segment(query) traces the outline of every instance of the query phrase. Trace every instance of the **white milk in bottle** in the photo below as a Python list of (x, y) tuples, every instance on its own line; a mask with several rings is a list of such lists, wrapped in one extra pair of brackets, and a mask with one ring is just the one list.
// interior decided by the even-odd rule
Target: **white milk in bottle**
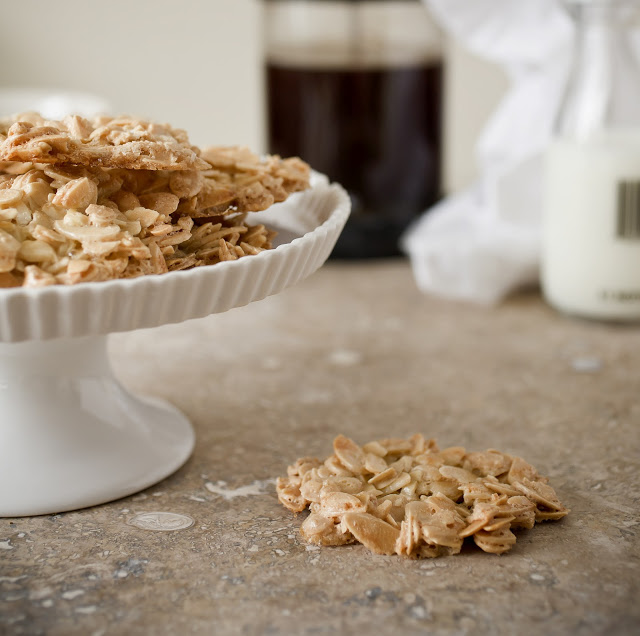
[(595, 318), (621, 320), (640, 319), (640, 130), (604, 134), (582, 143), (566, 139), (555, 139), (548, 152), (546, 167), (546, 198), (543, 227), (542, 279), (544, 292), (548, 302), (560, 310)]
[(553, 141), (549, 147), (546, 159), (542, 244), (542, 287), (546, 300), (560, 311), (589, 318), (626, 321), (640, 320), (640, 73), (630, 40), (630, 18), (640, 5), (639, 0), (564, 0), (576, 22), (573, 64)]

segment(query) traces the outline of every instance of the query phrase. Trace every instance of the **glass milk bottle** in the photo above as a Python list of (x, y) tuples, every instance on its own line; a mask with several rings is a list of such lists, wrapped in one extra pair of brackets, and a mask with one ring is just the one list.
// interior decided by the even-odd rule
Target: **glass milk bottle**
[(573, 65), (554, 140), (549, 148), (546, 165), (542, 249), (542, 288), (547, 301), (561, 311), (589, 318), (626, 321), (640, 320), (640, 75), (630, 39), (631, 18), (639, 3), (626, 0), (568, 0), (566, 3), (576, 22)]
[(399, 255), (398, 238), (410, 222), (438, 199), (440, 192), (443, 62), (442, 38), (424, 3), (419, 0), (266, 0), (264, 5), (268, 151), (285, 156), (298, 155), (318, 171), (343, 184), (352, 198), (352, 213), (332, 256), (350, 259)]

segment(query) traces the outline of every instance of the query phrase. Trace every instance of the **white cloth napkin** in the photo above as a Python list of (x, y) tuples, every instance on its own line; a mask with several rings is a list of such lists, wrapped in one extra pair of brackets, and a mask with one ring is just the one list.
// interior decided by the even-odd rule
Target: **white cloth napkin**
[(495, 303), (515, 289), (538, 280), (542, 173), (542, 154), (549, 141), (568, 74), (572, 28), (570, 20), (556, 0), (424, 0), (443, 29), (474, 53), (501, 66), (509, 79), (510, 88), (480, 136), (476, 149), (480, 179), (466, 191), (445, 199), (432, 208), (407, 230), (401, 242), (410, 259), (418, 286), (426, 292), (483, 303)]

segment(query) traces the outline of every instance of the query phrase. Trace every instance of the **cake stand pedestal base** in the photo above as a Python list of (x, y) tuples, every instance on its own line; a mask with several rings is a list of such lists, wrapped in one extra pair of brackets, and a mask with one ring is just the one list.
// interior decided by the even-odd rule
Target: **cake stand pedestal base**
[(195, 438), (191, 423), (177, 409), (160, 400), (135, 396), (124, 389), (114, 377), (107, 356), (105, 336), (0, 344), (0, 518), (56, 513), (104, 503), (139, 491), (156, 483), (177, 470), (189, 457), (193, 449)]

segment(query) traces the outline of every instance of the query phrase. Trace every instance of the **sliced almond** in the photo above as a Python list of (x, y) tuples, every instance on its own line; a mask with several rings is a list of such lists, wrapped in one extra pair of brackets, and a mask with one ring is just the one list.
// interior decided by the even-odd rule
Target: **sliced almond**
[(361, 474), (364, 468), (365, 456), (363, 450), (352, 440), (340, 434), (334, 441), (333, 446), (335, 454), (344, 466), (356, 474)]
[(377, 518), (367, 513), (350, 513), (343, 516), (342, 522), (345, 526), (357, 540), (374, 553), (388, 555), (394, 554), (396, 542), (400, 534), (399, 530), (388, 523)]

